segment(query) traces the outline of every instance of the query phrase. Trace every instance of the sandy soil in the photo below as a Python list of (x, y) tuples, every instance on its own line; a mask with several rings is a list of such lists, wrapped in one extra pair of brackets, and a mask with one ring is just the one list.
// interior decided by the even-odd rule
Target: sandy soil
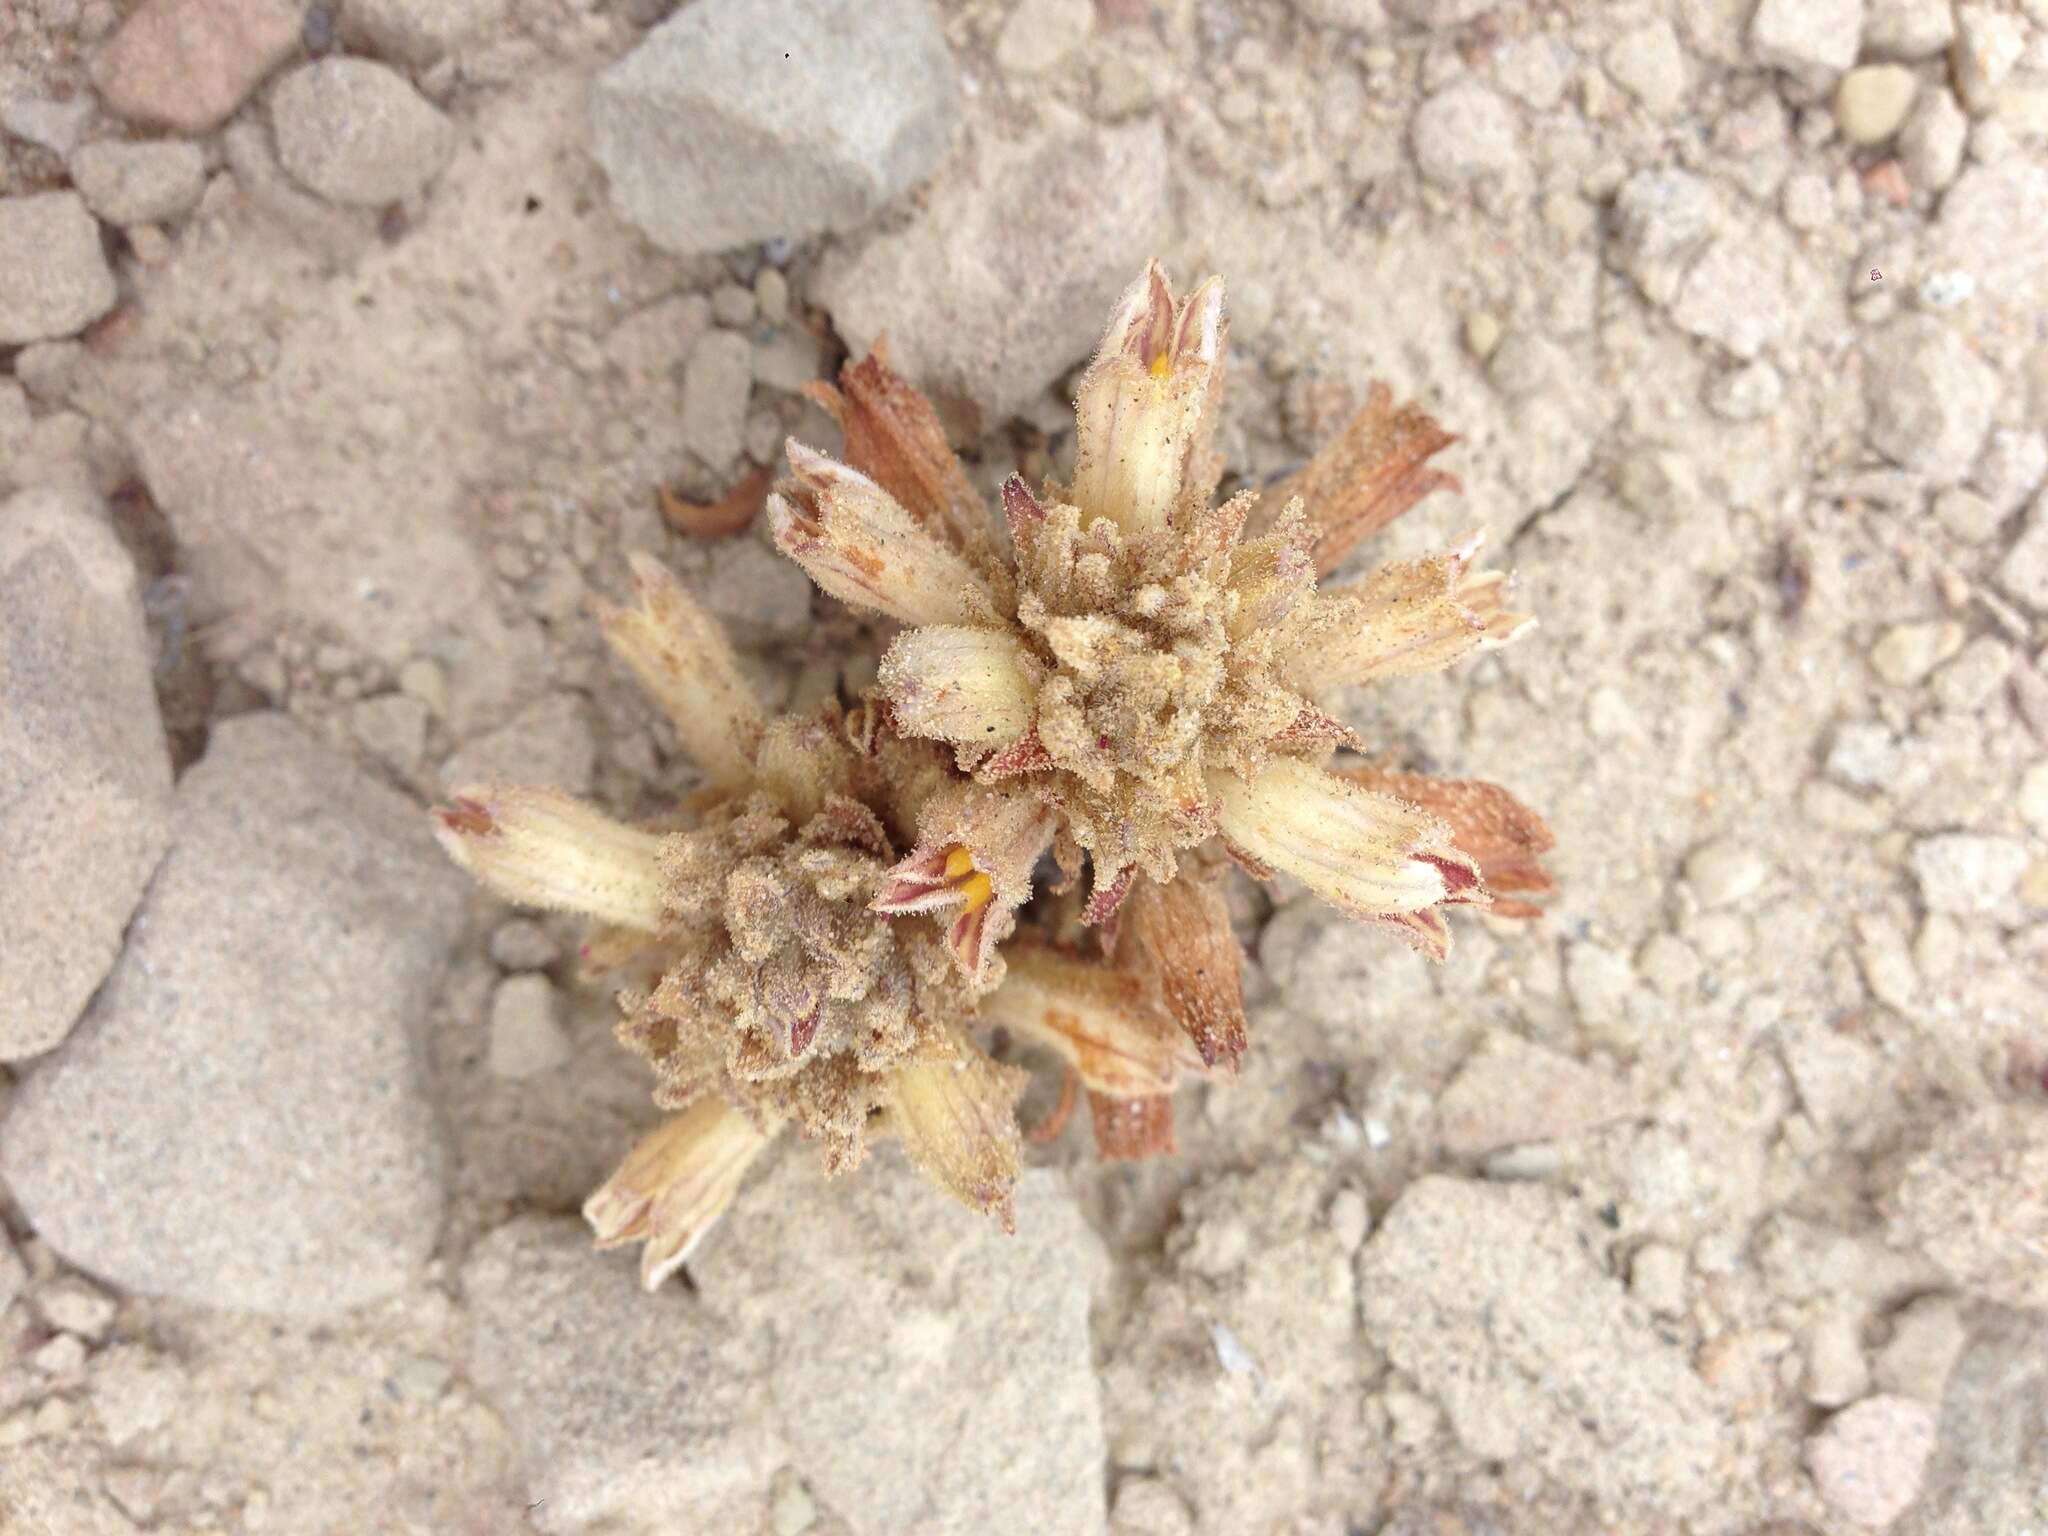
[[(94, 71), (132, 16), (110, 0), (20, 0), (0, 12), (0, 685), (22, 729), (0, 743), (19, 806), (69, 764), (156, 750), (63, 723), (153, 693), (180, 778), (215, 757), (220, 721), (279, 711), (304, 727), (313, 767), (219, 756), (213, 788), (119, 782), (154, 831), (80, 900), (119, 909), (35, 927), (29, 870), (113, 869), (105, 805), (88, 795), (6, 822), (11, 944), (84, 947), (63, 1017), (0, 1068), (0, 1532), (2012, 1533), (2041, 1529), (2048, 1509), (2048, 7), (1937, 1), (938, 0), (958, 78), (936, 169), (831, 234), (750, 242), (714, 255), (661, 250), (616, 207), (593, 150), (591, 86), (668, 8), (658, 0), (189, 0), (201, 61), (137, 85)], [(764, 687), (791, 700), (871, 676), (874, 630), (807, 586), (757, 529), (694, 541), (664, 525), (657, 483), (707, 497), (778, 459), (789, 432), (830, 447), (831, 423), (795, 392), (887, 328), (940, 395), (978, 479), (1071, 464), (1072, 331), (1156, 253), (1179, 282), (1224, 277), (1233, 363), (1222, 433), (1234, 476), (1255, 485), (1300, 462), (1374, 380), (1421, 400), (1460, 441), (1443, 459), (1461, 480), (1379, 540), (1370, 556), (1410, 555), (1478, 525), (1541, 626), (1517, 647), (1456, 671), (1362, 693), (1349, 714), (1391, 760), (1500, 782), (1541, 810), (1559, 887), (1536, 923), (1465, 920), (1434, 968), (1283, 885), (1232, 893), (1253, 956), (1251, 1046), (1236, 1080), (1189, 1087), (1176, 1157), (1133, 1168), (1099, 1164), (1085, 1124), (1035, 1155), (1009, 1248), (909, 1180), (893, 1157), (828, 1188), (797, 1151), (760, 1175), (693, 1266), (695, 1284), (647, 1299), (561, 1224), (654, 1114), (606, 999), (573, 982), (574, 925), (527, 920), (463, 889), (467, 918), (403, 915), (438, 874), (405, 840), (368, 873), (280, 834), (233, 853), (271, 873), (201, 888), (212, 854), (183, 830), (260, 817), (274, 781), (350, 784), (329, 833), (343, 843), (460, 777), (515, 769), (645, 814), (692, 781), (625, 674), (605, 654), (590, 603), (648, 549), (681, 571), (731, 623)], [(231, 935), (244, 980), (221, 983), (218, 1016), (124, 1035), (151, 975), (188, 973), (170, 907)], [(49, 497), (113, 531), (137, 571), (132, 591), (32, 563)], [(391, 76), (362, 120), (293, 105), (285, 87), (310, 59), (376, 60)], [(131, 683), (70, 676), (54, 704), (42, 635), (112, 633), (140, 611)], [(124, 1161), (48, 1108), (119, 1100), (146, 1149)], [(322, 953), (366, 954), (360, 923), (435, 980), (329, 977)], [(103, 141), (195, 145), (129, 182), (80, 160)], [(294, 902), (360, 880), (365, 910), (293, 939)], [(319, 1223), (382, 1222), (400, 1162), (412, 1194), (370, 1259)], [(219, 77), (244, 81), (209, 124), (147, 119), (136, 93), (185, 110)], [(91, 189), (25, 235), (16, 204)], [(268, 1201), (317, 1214), (282, 1235)]]

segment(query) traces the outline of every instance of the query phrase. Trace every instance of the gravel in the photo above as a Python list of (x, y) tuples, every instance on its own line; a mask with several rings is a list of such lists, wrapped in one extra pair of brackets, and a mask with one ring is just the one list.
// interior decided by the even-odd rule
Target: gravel
[(1852, 69), (1841, 78), (1833, 103), (1836, 122), (1844, 137), (1853, 144), (1868, 146), (1886, 141), (1901, 128), (1915, 100), (1919, 80), (1912, 70), (1900, 64), (1875, 64)]
[(395, 62), (423, 69), (468, 44), (482, 40), (500, 28), (508, 9), (508, 0), (341, 0), (341, 35)]
[(286, 76), (270, 95), (270, 113), (279, 162), (296, 181), (328, 201), (353, 206), (382, 207), (416, 195), (443, 169), (453, 152), (454, 136), (450, 122), (396, 71), (367, 59), (333, 57), (309, 64)]
[(1928, 316), (1909, 316), (1885, 326), (1863, 344), (1870, 441), (1887, 458), (1937, 484), (1952, 484), (1966, 477), (1984, 442), (1998, 395), (1997, 373), (1947, 324)]
[(118, 293), (100, 243), (99, 228), (76, 191), (64, 191), (0, 198), (0, 270), (7, 278), (0, 286), (0, 346), (71, 336), (113, 309)]
[(1806, 1443), (1805, 1457), (1821, 1496), (1837, 1514), (1862, 1526), (1879, 1530), (1894, 1523), (1918, 1496), (1935, 1438), (1935, 1409), (1926, 1403), (1894, 1395), (1869, 1398), (1835, 1415)]
[(685, 252), (715, 251), (775, 237), (794, 239), (858, 226), (936, 168), (957, 126), (959, 86), (950, 54), (926, 0), (702, 0), (679, 10), (594, 83), (590, 109), (595, 151), (620, 212), (660, 247)]
[(205, 158), (198, 145), (174, 140), (133, 142), (106, 139), (82, 146), (71, 158), (69, 168), (75, 185), (95, 215), (115, 225), (158, 223), (179, 218), (196, 205), (205, 185)]
[(300, 44), (304, 6), (296, 0), (144, 0), (92, 60), (92, 81), (105, 106), (131, 121), (193, 135), (210, 131), (230, 117), (260, 82)]
[(682, 446), (702, 459), (717, 475), (728, 471), (744, 450), (746, 417), (754, 371), (754, 349), (746, 337), (734, 330), (714, 330), (694, 346), (684, 373), (682, 407), (677, 433)]
[(2012, 597), (2039, 613), (2048, 616), (2048, 490), (2038, 495), (2025, 515), (2018, 538), (1998, 568), (1997, 582)]
[(171, 770), (151, 676), (150, 650), (135, 573), (128, 555), (84, 495), (41, 489), (20, 493), (0, 507), (0, 843), (7, 855), (0, 867), (0, 1060), (17, 1060), (49, 1050), (62, 1040), (112, 965), (133, 909), (170, 838)]
[(1757, 60), (1766, 65), (1801, 73), (1845, 71), (1857, 61), (1863, 24), (1864, 0), (1761, 0), (1751, 21), (1750, 41)]
[(466, 883), (438, 852), (421, 813), (277, 716), (251, 715), (216, 724), (207, 754), (179, 783), (170, 850), (147, 893), (127, 948), (70, 1041), (27, 1079), (0, 1134), (0, 1169), (36, 1230), (70, 1262), (133, 1292), (282, 1314), (319, 1315), (359, 1305), (403, 1286), (433, 1247), (443, 1201), (443, 1160), (415, 1033), (466, 909)]
[(1913, 846), (1909, 860), (1927, 910), (1961, 916), (1993, 912), (2009, 899), (2030, 859), (2024, 843), (2012, 838), (1959, 833), (1919, 838)]
[(1520, 161), (1519, 128), (1512, 110), (1494, 91), (1476, 81), (1464, 80), (1446, 87), (1424, 101), (1416, 111), (1410, 130), (1411, 147), (1418, 167), (1427, 179), (1448, 186), (1458, 186), (1482, 176), (1507, 172)]
[(2017, 1307), (2048, 1310), (2048, 1109), (2029, 1104), (1991, 1105), (1941, 1123), (1928, 1146), (1909, 1161), (1888, 1201), (1893, 1241), (1922, 1250), (1964, 1289), (1989, 1301)]
[(488, 1066), (495, 1076), (515, 1080), (536, 1076), (558, 1068), (571, 1058), (571, 1045), (561, 1025), (559, 1002), (553, 985), (546, 976), (531, 974), (511, 977), (501, 982), (493, 994), (489, 1022)]
[(1547, 1142), (1575, 1135), (1629, 1115), (1634, 1104), (1625, 1087), (1605, 1072), (1503, 1031), (1489, 1033), (1444, 1091), (1437, 1104), (1437, 1130), (1445, 1151), (1454, 1156), (1481, 1156), (1512, 1145)]

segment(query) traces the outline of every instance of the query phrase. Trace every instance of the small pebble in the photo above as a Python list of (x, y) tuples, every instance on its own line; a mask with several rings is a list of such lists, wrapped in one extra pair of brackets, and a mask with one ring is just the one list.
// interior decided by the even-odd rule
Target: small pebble
[(1639, 1249), (1631, 1260), (1629, 1274), (1631, 1294), (1655, 1315), (1673, 1317), (1683, 1315), (1685, 1308), (1688, 1259), (1684, 1252), (1667, 1244), (1651, 1243)]
[(1961, 833), (1952, 833), (1920, 838), (1913, 845), (1909, 859), (1926, 907), (1932, 911), (1964, 916), (1994, 911), (2013, 894), (2030, 860), (2025, 844), (2014, 838)]
[(1462, 337), (1465, 348), (1472, 356), (1482, 361), (1491, 356), (1500, 341), (1503, 329), (1500, 321), (1491, 312), (1476, 310), (1467, 313), (1462, 323)]
[(1940, 664), (1956, 654), (1963, 645), (1965, 632), (1960, 624), (1950, 620), (1935, 620), (1895, 625), (1885, 631), (1871, 651), (1869, 657), (1872, 668), (1884, 681), (1896, 687), (1911, 687), (1921, 682)]
[(496, 988), (491, 1007), (488, 1058), (490, 1070), (499, 1077), (518, 1080), (556, 1068), (568, 1060), (572, 1049), (558, 1019), (558, 1002), (553, 984), (542, 974), (525, 974), (507, 978)]
[(540, 970), (553, 963), (559, 957), (559, 948), (552, 934), (541, 923), (525, 918), (515, 918), (499, 925), (492, 935), (489, 947), (492, 960), (503, 969), (516, 972)]
[(1893, 1395), (1870, 1397), (1839, 1413), (1805, 1443), (1805, 1458), (1821, 1496), (1838, 1515), (1867, 1527), (1882, 1528), (1898, 1520), (1918, 1495), (1935, 1439), (1935, 1409), (1928, 1404)]
[(1735, 841), (1723, 839), (1707, 843), (1696, 850), (1686, 859), (1685, 880), (1703, 909), (1711, 909), (1741, 903), (1761, 889), (1771, 872), (1770, 862), (1752, 848)]
[(117, 1313), (118, 1305), (114, 1299), (82, 1277), (67, 1274), (57, 1278), (38, 1289), (34, 1298), (37, 1309), (50, 1326), (95, 1343), (104, 1338)]
[(1852, 143), (1865, 146), (1878, 144), (1892, 137), (1904, 123), (1916, 97), (1918, 81), (1913, 71), (1900, 64), (1871, 64), (1852, 69), (1843, 76), (1832, 104), (1836, 121), (1844, 137)]
[(31, 1358), (37, 1369), (52, 1377), (69, 1377), (83, 1369), (86, 1358), (86, 1349), (82, 1340), (72, 1334), (59, 1334), (49, 1339), (35, 1351)]

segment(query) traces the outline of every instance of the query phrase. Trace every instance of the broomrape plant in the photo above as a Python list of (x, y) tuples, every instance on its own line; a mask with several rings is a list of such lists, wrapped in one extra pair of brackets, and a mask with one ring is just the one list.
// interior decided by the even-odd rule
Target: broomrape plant
[[(790, 442), (790, 475), (766, 504), (774, 541), (830, 595), (898, 623), (870, 697), (769, 720), (714, 620), (655, 561), (635, 558), (636, 605), (603, 612), (606, 638), (664, 709), (707, 783), (661, 824), (629, 827), (550, 789), (464, 787), (438, 815), (449, 853), (507, 900), (583, 913), (598, 922), (587, 963), (623, 976), (621, 1038), (654, 1067), (657, 1103), (680, 1113), (642, 1141), (584, 1208), (602, 1243), (640, 1241), (650, 1288), (675, 1269), (733, 1197), (750, 1164), (785, 1125), (819, 1146), (829, 1172), (854, 1167), (877, 1136), (894, 1136), (935, 1183), (1007, 1224), (1022, 1144), (1013, 1112), (1025, 1075), (985, 1054), (975, 1031), (998, 1024), (1057, 1053), (1088, 1093), (1100, 1150), (1128, 1158), (1172, 1149), (1171, 1091), (1183, 1077), (1233, 1069), (1245, 1046), (1238, 946), (1216, 876), (1228, 860), (1263, 879), (1284, 871), (1353, 918), (1387, 928), (1436, 959), (1449, 949), (1444, 907), (1465, 904), (1528, 917), (1550, 837), (1540, 820), (1498, 786), (1333, 764), (1338, 750), (1363, 746), (1328, 707), (1338, 687), (1432, 670), (1512, 641), (1531, 621), (1506, 609), (1503, 575), (1478, 568), (1481, 535), (1344, 585), (1318, 585), (1360, 541), (1451, 480), (1427, 461), (1452, 439), (1378, 385), (1343, 435), (1273, 493), (1214, 499), (1223, 466), (1212, 448), (1228, 328), (1217, 278), (1177, 301), (1155, 263), (1122, 299), (1078, 394), (1079, 456), (1071, 485), (1002, 485), (1003, 540), (924, 397), (873, 354), (810, 390), (843, 428), (845, 462)], [(1078, 911), (1056, 900), (1088, 874)]]

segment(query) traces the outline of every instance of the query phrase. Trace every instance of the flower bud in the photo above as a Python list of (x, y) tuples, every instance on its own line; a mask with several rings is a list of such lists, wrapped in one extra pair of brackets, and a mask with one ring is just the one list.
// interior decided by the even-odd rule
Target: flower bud
[(1031, 721), (1037, 690), (1036, 667), (1023, 645), (1003, 631), (947, 625), (907, 630), (892, 643), (881, 665), (878, 685), (890, 704), (895, 724), (905, 735), (943, 739), (969, 748), (1003, 749), (1021, 738)]
[(1094, 964), (1021, 940), (1007, 953), (1004, 981), (982, 1001), (981, 1017), (1046, 1046), (1071, 1063), (1088, 1089), (1124, 1100), (1167, 1094), (1187, 1075), (1202, 1075), (1205, 1068), (1188, 1035), (1152, 1006), (1143, 978)]
[(516, 904), (572, 912), (643, 932), (659, 932), (667, 905), (660, 865), (661, 837), (617, 822), (568, 795), (553, 790), (488, 784), (457, 789), (449, 806), (437, 808), (437, 837), (451, 857), (499, 896)]
[(643, 1285), (651, 1293), (680, 1265), (728, 1207), (749, 1167), (772, 1139), (717, 1096), (707, 1096), (639, 1141), (611, 1177), (584, 1203), (583, 1215), (595, 1231), (597, 1247), (608, 1248), (635, 1241), (642, 1242), (641, 1269)]
[(918, 1063), (889, 1074), (886, 1102), (890, 1123), (914, 1163), (931, 1179), (970, 1207), (994, 1215), (1006, 1232), (1015, 1231), (1011, 1194), (1021, 1159), (1022, 1143), (1014, 1108), (1029, 1078), (1023, 1070), (998, 1064), (955, 1031), (953, 1057)]

